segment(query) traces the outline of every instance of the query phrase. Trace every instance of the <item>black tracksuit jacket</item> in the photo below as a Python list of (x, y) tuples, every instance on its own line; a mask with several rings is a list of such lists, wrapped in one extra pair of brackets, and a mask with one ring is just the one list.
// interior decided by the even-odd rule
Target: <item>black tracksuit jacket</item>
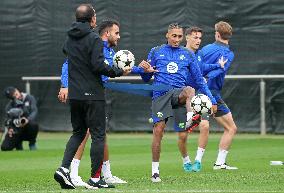
[(103, 52), (103, 43), (99, 36), (91, 28), (88, 22), (83, 23), (81, 22), (74, 22), (68, 32), (68, 36), (64, 44), (63, 51), (68, 57), (68, 94), (69, 99), (82, 100), (105, 100), (104, 89), (101, 78), (101, 74), (110, 77), (115, 77), (120, 76), (124, 73), (122, 70), (108, 65), (104, 63), (105, 58)]

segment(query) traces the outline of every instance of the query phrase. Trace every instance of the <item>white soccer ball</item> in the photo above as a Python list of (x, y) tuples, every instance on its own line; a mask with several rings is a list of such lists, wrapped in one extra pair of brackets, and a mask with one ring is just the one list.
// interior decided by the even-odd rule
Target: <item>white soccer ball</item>
[(207, 96), (203, 94), (198, 94), (192, 98), (191, 103), (191, 107), (194, 112), (202, 115), (205, 114), (210, 114), (211, 112), (212, 103), (211, 102), (208, 96)]
[(135, 60), (134, 55), (128, 50), (122, 50), (118, 51), (114, 56), (113, 59), (113, 63), (115, 67), (125, 70), (123, 69), (127, 68), (132, 68), (134, 66)]

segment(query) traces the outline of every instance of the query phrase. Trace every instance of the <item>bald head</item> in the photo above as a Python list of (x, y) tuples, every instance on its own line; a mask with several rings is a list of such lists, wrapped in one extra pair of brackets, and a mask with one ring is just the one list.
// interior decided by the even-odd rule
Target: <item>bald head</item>
[(76, 15), (75, 13), (76, 19), (76, 21), (79, 22), (88, 22), (90, 23), (92, 19), (95, 15), (95, 11), (91, 4), (81, 4), (76, 10)]

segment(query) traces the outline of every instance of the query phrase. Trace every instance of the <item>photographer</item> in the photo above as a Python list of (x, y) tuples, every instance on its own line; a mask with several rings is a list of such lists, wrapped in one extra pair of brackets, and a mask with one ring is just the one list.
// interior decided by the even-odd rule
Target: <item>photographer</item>
[(5, 122), (6, 129), (4, 134), (5, 136), (3, 141), (1, 145), (1, 151), (9, 151), (14, 149), (19, 150), (23, 150), (23, 146), (22, 141), (29, 141), (29, 146), (30, 150), (37, 150), (36, 143), (36, 139), (38, 132), (39, 128), (38, 124), (34, 122), (37, 114), (37, 109), (36, 102), (35, 98), (31, 95), (24, 93), (20, 92), (17, 88), (13, 87), (9, 87), (4, 90), (5, 96), (10, 100), (5, 109), (7, 115), (7, 119)]

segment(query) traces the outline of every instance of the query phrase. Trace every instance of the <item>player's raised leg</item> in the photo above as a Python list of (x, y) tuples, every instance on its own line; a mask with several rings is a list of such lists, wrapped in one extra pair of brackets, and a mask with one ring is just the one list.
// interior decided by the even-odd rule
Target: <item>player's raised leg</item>
[(187, 130), (191, 130), (198, 126), (201, 120), (201, 116), (200, 115), (193, 112), (191, 106), (191, 100), (195, 95), (195, 89), (189, 86), (185, 87), (184, 87), (182, 91), (179, 95), (179, 96), (178, 100), (179, 104), (184, 104), (186, 105), (187, 113), (187, 119), (186, 126)]
[(219, 117), (215, 117), (216, 121), (222, 126), (224, 127), (224, 132), (221, 138), (219, 145), (219, 151), (217, 159), (213, 169), (239, 169), (236, 167), (232, 167), (227, 165), (226, 162), (226, 158), (229, 151), (229, 149), (233, 140), (234, 135), (236, 134), (237, 128), (237, 127), (233, 119), (231, 112), (228, 113)]

